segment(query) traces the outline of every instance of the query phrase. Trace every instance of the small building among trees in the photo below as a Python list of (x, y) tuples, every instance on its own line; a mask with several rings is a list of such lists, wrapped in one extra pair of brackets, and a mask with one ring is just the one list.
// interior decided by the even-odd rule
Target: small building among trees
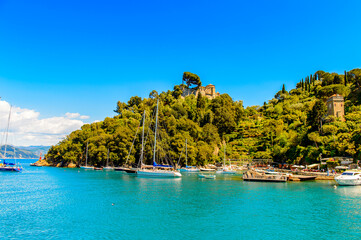
[(344, 97), (338, 94), (335, 94), (328, 98), (326, 102), (327, 106), (327, 115), (329, 116), (331, 115), (341, 119), (342, 121), (346, 120), (344, 118)]
[(211, 84), (210, 84), (206, 86), (199, 86), (198, 89), (184, 88), (183, 90), (182, 97), (184, 97), (188, 96), (192, 94), (196, 96), (197, 98), (198, 94), (200, 94), (210, 99), (213, 99), (221, 95), (220, 94), (220, 93), (215, 91), (215, 86)]
[(204, 87), (198, 75), (190, 72), (184, 72), (183, 75), (181, 88), (182, 92), (182, 97), (184, 97), (194, 94), (197, 98), (199, 94), (200, 94), (210, 99), (213, 99), (220, 95), (217, 91), (216, 93), (215, 86), (211, 84), (210, 84)]

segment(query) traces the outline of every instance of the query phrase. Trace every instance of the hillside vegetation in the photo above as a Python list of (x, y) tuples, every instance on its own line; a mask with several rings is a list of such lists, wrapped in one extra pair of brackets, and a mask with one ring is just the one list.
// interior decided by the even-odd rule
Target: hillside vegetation
[[(126, 103), (118, 102), (115, 111), (118, 115), (104, 119), (104, 121), (85, 125), (79, 130), (73, 132), (55, 146), (51, 147), (47, 155), (47, 161), (55, 165), (60, 163), (64, 166), (70, 163), (80, 164), (85, 158), (86, 145), (88, 141), (89, 165), (104, 165), (107, 157), (108, 148), (110, 161), (116, 166), (123, 164), (126, 160), (136, 132), (141, 132), (142, 113), (146, 111), (146, 121), (145, 132), (151, 134), (150, 125), (154, 125), (154, 111), (158, 97), (160, 102), (159, 111), (160, 145), (166, 146), (158, 155), (167, 154), (169, 158), (177, 162), (183, 149), (186, 138), (188, 142), (188, 165), (203, 165), (220, 161), (223, 157), (223, 145), (227, 145), (227, 156), (233, 159), (270, 158), (277, 162), (307, 164), (319, 161), (320, 153), (323, 157), (340, 156), (350, 156), (360, 160), (361, 154), (361, 69), (354, 69), (344, 74), (328, 73), (320, 70), (301, 80), (294, 89), (287, 91), (284, 86), (274, 97), (262, 106), (243, 107), (242, 101), (233, 101), (229, 94), (224, 94), (212, 100), (201, 96), (196, 97), (192, 95), (185, 98), (181, 97), (182, 89), (185, 85), (175, 86), (173, 91), (162, 92), (158, 95), (157, 91), (152, 91), (148, 98), (133, 97)], [(326, 115), (327, 111), (325, 102), (327, 98), (336, 93), (345, 97), (345, 121)], [(130, 163), (138, 162), (141, 145), (141, 135), (138, 134), (132, 151), (129, 155)], [(151, 144), (145, 144), (145, 159), (150, 163), (153, 153)], [(201, 84), (199, 79), (196, 85)]]

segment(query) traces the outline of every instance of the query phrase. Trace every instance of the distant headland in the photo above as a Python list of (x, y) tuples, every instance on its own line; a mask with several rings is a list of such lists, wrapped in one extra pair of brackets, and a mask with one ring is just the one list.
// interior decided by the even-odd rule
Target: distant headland
[[(320, 163), (322, 157), (351, 157), (355, 162), (361, 158), (361, 69), (354, 69), (341, 74), (318, 71), (300, 80), (293, 89), (286, 90), (285, 84), (273, 97), (261, 106), (244, 107), (242, 101), (235, 101), (226, 93), (220, 94), (212, 84), (203, 87), (199, 76), (189, 72), (183, 73), (182, 84), (174, 86), (173, 90), (159, 93), (153, 89), (148, 98), (131, 97), (128, 102), (118, 102), (114, 111), (117, 115), (113, 117), (108, 117), (102, 121), (85, 125), (79, 130), (72, 132), (62, 141), (51, 147), (46, 156), (47, 163), (56, 166), (79, 166), (84, 162), (87, 142), (88, 144), (88, 163), (97, 166), (104, 166), (107, 155), (112, 166), (123, 165), (128, 157), (130, 164), (136, 164), (139, 158), (140, 138), (134, 140), (134, 148), (131, 147), (135, 133), (141, 129), (142, 113), (146, 112), (146, 120), (145, 132), (152, 132), (151, 125), (155, 123), (153, 117), (157, 99), (159, 99), (159, 121), (164, 130), (160, 132), (164, 151), (159, 151), (159, 157), (166, 156), (174, 161), (179, 160), (186, 138), (188, 142), (188, 164), (202, 166), (207, 164), (221, 162), (223, 158), (226, 145), (227, 157), (236, 161), (247, 159), (270, 159), (275, 163), (300, 164)], [(150, 147), (144, 157), (145, 161), (151, 161), (153, 151)], [(184, 164), (184, 160), (180, 160), (180, 165)], [(333, 165), (342, 164), (336, 161)]]

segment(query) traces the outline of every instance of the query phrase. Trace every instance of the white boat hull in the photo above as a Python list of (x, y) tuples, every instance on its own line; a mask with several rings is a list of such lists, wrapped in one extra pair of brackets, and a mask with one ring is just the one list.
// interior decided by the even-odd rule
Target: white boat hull
[(342, 179), (335, 177), (335, 181), (341, 186), (352, 186), (361, 185), (361, 179)]
[(338, 176), (335, 177), (335, 180), (339, 185), (344, 186), (350, 186), (361, 185), (361, 172), (351, 170), (353, 171), (345, 171), (342, 175)]
[(164, 178), (175, 178), (183, 176), (181, 174), (181, 173), (175, 171), (159, 170), (138, 170), (137, 172), (137, 176), (144, 177)]
[(214, 172), (217, 170), (213, 169), (200, 168), (200, 171), (209, 172)]
[(94, 167), (88, 166), (80, 166), (80, 168), (85, 169), (94, 169)]
[(199, 172), (200, 170), (196, 168), (182, 168), (178, 171), (183, 172)]

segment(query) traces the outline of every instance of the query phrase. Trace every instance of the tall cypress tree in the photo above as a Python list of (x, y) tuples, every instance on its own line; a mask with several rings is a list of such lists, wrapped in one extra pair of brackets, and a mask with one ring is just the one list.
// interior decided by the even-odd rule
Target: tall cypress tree
[(302, 90), (304, 90), (304, 82), (303, 77), (301, 81)]
[(314, 75), (310, 74), (310, 84), (311, 82), (313, 86), (314, 85), (313, 76)]
[(344, 85), (347, 86), (347, 79), (348, 81), (347, 77), (347, 73), (348, 72), (344, 71)]
[(282, 94), (285, 94), (286, 92), (284, 83), (282, 89)]

